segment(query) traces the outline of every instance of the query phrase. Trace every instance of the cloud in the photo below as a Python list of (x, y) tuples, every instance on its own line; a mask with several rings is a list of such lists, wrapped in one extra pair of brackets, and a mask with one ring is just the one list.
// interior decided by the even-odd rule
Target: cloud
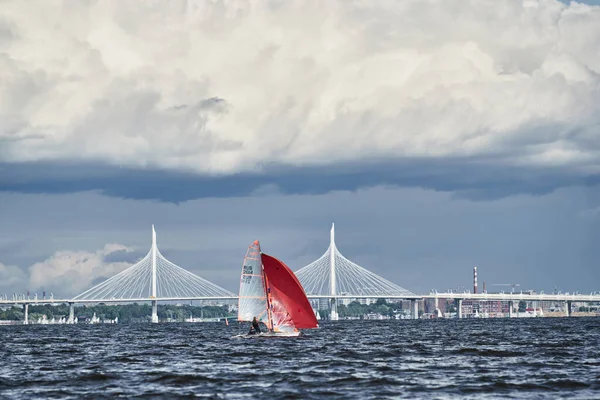
[(386, 186), (419, 187), (440, 191), (455, 192), (456, 196), (479, 200), (499, 198), (522, 193), (539, 195), (549, 193), (558, 188), (575, 185), (594, 186), (600, 181), (600, 175), (578, 174), (560, 167), (528, 168), (513, 166), (490, 165), (480, 158), (449, 159), (439, 158), (435, 160), (420, 159), (404, 160), (380, 160), (342, 163), (326, 168), (315, 166), (309, 167), (267, 166), (262, 173), (245, 172), (232, 175), (208, 176), (187, 172), (145, 168), (122, 168), (104, 165), (63, 163), (0, 163), (0, 192), (43, 193), (70, 193), (96, 191), (108, 196), (132, 199), (147, 199), (178, 203), (194, 199), (296, 194), (324, 194), (335, 191), (354, 191), (369, 187)]
[(122, 252), (132, 252), (130, 248), (117, 244), (106, 244), (104, 248), (94, 252), (80, 251), (59, 251), (44, 261), (36, 263), (29, 268), (29, 283), (31, 290), (44, 290), (64, 294), (68, 293), (73, 295), (77, 294), (102, 281), (120, 272), (132, 264), (121, 261), (113, 262), (107, 261), (107, 257)]
[[(129, 4), (121, 2), (4, 2), (0, 16), (0, 122), (0, 160), (6, 163), (45, 162), (123, 166), (129, 169), (166, 170), (221, 178), (238, 174), (271, 174), (272, 166), (294, 169), (360, 165), (382, 159), (406, 165), (410, 169), (442, 165), (457, 160), (477, 159), (488, 179), (500, 167), (556, 171), (582, 179), (598, 173), (600, 142), (597, 134), (600, 123), (600, 8), (574, 2), (567, 4), (552, 0), (434, 2), (417, 0), (401, 2), (327, 2), (211, 2), (175, 1), (164, 3)], [(265, 181), (245, 190), (249, 192), (270, 183), (283, 190), (279, 182)], [(465, 173), (460, 169), (448, 179), (454, 182)]]
[(579, 217), (583, 219), (590, 220), (592, 220), (600, 218), (600, 207), (593, 207), (595, 208), (591, 208), (580, 211), (577, 215)]
[(9, 300), (12, 296), (16, 289), (21, 294), (20, 288), (21, 289), (27, 281), (27, 276), (23, 270), (16, 266), (6, 265), (0, 262), (0, 285), (4, 290), (0, 292), (0, 293), (8, 295)]

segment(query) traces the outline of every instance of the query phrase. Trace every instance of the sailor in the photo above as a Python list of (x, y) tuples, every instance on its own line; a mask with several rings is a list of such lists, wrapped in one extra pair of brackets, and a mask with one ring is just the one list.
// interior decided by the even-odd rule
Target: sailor
[(261, 333), (261, 331), (259, 323), (256, 317), (254, 317), (252, 321), (252, 326), (251, 324), (250, 330), (248, 334), (251, 335)]

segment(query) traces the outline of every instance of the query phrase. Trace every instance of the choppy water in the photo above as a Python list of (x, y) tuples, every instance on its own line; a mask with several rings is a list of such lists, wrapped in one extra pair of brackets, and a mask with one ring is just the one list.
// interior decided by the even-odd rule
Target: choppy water
[(227, 327), (222, 323), (109, 325), (56, 325), (0, 326), (0, 398), (37, 398), (168, 397), (249, 398), (256, 399), (287, 398), (291, 399), (332, 398), (346, 399), (391, 398), (600, 398), (600, 318), (544, 318), (539, 319), (391, 321), (342, 321), (335, 323), (323, 323), (320, 329), (307, 331), (304, 337), (293, 339), (231, 339), (239, 330), (236, 322)]

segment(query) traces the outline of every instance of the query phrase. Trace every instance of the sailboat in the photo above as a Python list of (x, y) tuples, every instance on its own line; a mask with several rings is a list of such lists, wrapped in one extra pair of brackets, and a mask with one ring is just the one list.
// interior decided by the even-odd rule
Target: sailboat
[(238, 310), (238, 321), (252, 321), (254, 317), (267, 326), (268, 332), (252, 335), (237, 335), (237, 337), (295, 337), (300, 335), (299, 329), (318, 328), (318, 322), (302, 286), (295, 275), (287, 265), (276, 258), (262, 252), (259, 241), (255, 240), (248, 248), (242, 268), (240, 286)]
[(314, 310), (317, 321), (321, 320), (321, 318), (320, 314), (318, 310)]

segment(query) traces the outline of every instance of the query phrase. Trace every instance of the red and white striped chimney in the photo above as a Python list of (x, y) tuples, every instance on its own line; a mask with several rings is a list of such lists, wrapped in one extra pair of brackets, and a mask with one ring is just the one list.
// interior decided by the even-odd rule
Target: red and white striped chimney
[(476, 294), (477, 294), (478, 290), (477, 275), (477, 267), (474, 267), (473, 273), (474, 275), (474, 289), (473, 293)]

